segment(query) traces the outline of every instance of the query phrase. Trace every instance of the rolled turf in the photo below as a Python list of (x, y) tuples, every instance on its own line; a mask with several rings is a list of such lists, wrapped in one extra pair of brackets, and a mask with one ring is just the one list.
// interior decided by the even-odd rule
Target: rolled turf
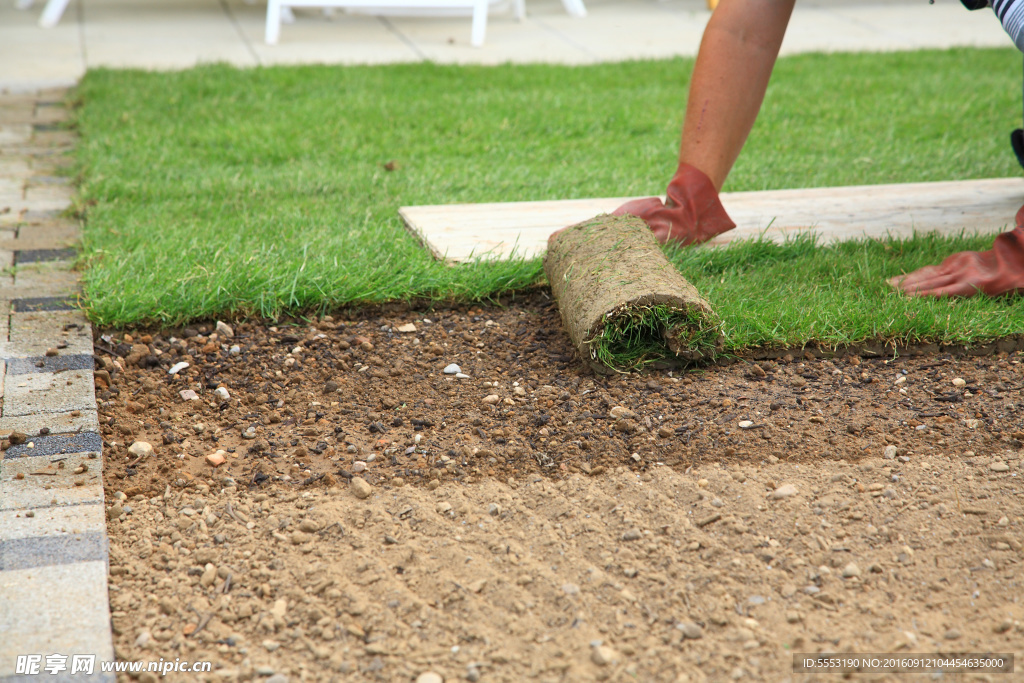
[(560, 310), (563, 325), (581, 356), (598, 372), (627, 372), (655, 363), (688, 363), (711, 358), (722, 349), (721, 322), (710, 306), (667, 259), (647, 225), (635, 217), (602, 215), (562, 230), (551, 238), (544, 261), (544, 268)]

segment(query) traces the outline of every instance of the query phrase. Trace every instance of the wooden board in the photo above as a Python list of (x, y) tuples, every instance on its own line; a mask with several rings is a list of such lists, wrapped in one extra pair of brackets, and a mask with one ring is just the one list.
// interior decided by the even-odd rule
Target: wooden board
[[(1024, 180), (1017, 178), (730, 193), (722, 194), (722, 202), (738, 227), (708, 243), (714, 246), (761, 235), (778, 242), (795, 233), (814, 232), (824, 243), (868, 237), (909, 236), (915, 231), (954, 234), (962, 231), (988, 233), (1011, 229), (1016, 211), (1024, 204)], [(408, 228), (438, 258), (457, 263), (475, 258), (504, 259), (513, 255), (531, 257), (543, 255), (548, 236), (558, 229), (613, 210), (631, 198), (595, 199), (401, 207), (400, 213)]]

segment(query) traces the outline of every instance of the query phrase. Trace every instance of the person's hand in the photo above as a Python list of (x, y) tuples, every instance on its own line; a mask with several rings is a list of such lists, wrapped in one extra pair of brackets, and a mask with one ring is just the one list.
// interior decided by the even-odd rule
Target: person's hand
[(888, 284), (909, 295), (942, 297), (947, 296), (969, 297), (979, 293), (994, 296), (1010, 293), (1024, 292), (1024, 206), (1016, 216), (1016, 229), (997, 236), (992, 249), (982, 252), (959, 252), (948, 257), (939, 265), (925, 267), (908, 274), (890, 278)]
[(735, 223), (730, 219), (720, 201), (717, 190), (709, 177), (695, 167), (682, 163), (667, 188), (667, 198), (665, 202), (658, 198), (646, 198), (628, 202), (614, 211), (613, 215), (633, 215), (645, 221), (652, 230), (660, 243), (677, 242), (683, 245), (695, 244), (707, 241), (719, 234), (735, 228)]

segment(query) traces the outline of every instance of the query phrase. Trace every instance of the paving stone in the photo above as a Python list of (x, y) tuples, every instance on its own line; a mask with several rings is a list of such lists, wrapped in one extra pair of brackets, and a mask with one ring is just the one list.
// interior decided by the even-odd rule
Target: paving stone
[(51, 434), (63, 434), (90, 431), (99, 432), (98, 415), (96, 410), (86, 410), (75, 416), (70, 412), (50, 413), (43, 415), (9, 416), (0, 417), (0, 437), (6, 437), (11, 431), (17, 431), (27, 434), (37, 434), (41, 426), (49, 429)]
[[(90, 458), (88, 454), (75, 454), (65, 457), (57, 463), (40, 462), (39, 458), (0, 459), (0, 510), (35, 509), (56, 506), (89, 504), (103, 501), (103, 494), (99, 458)], [(81, 476), (73, 474), (82, 463), (90, 470)], [(82, 486), (75, 486), (75, 479), (85, 482)], [(24, 479), (15, 479), (18, 473), (24, 474)], [(62, 461), (64, 468), (58, 467)]]
[(78, 274), (70, 270), (46, 264), (20, 269), (15, 273), (13, 285), (0, 286), (0, 299), (18, 299), (52, 297), (73, 297), (80, 289)]
[[(17, 586), (16, 590), (7, 590), (0, 604), (0, 632), (5, 634), (0, 640), (0, 681), (13, 680), (17, 655), (29, 653), (49, 654), (53, 653), (70, 654), (79, 653), (96, 654), (98, 661), (112, 661), (114, 657), (109, 616), (106, 560), (93, 561), (3, 572), (2, 579), (5, 585)], [(114, 682), (114, 675), (97, 674), (80, 680)], [(44, 676), (24, 677), (28, 680), (47, 679), (61, 682), (74, 680), (70, 677)], [(60, 596), (64, 599), (41, 600), (39, 596)]]
[(24, 510), (10, 510), (0, 511), (0, 538), (10, 541), (27, 538), (52, 537), (62, 537), (72, 534), (101, 533), (106, 529), (105, 507), (103, 503), (94, 502), (89, 504), (61, 507), (51, 507), (34, 510), (32, 517), (27, 517)]
[(96, 408), (92, 371), (74, 370), (56, 373), (39, 373), (13, 376), (7, 375), (4, 379), (3, 412), (4, 416), (27, 415), (33, 413), (65, 412), (71, 410), (84, 410)]
[(77, 140), (75, 133), (66, 129), (58, 128), (44, 131), (33, 131), (32, 142), (36, 145), (52, 148), (73, 147)]
[[(14, 301), (15, 312), (10, 315), (10, 341), (0, 341), (0, 358), (18, 358), (43, 356), (48, 348), (58, 348), (60, 353), (70, 355), (92, 355), (93, 349), (91, 328), (83, 313), (77, 310), (63, 310), (51, 312), (16, 312), (27, 308), (67, 304), (65, 299), (48, 299), (44, 301)], [(59, 348), (64, 343), (65, 348)]]
[(65, 209), (70, 206), (73, 195), (73, 187), (49, 185), (47, 186), (28, 186), (25, 190), (25, 196), (22, 204), (26, 209), (35, 211), (42, 210)]
[[(38, 436), (38, 427), (25, 432), (31, 436), (26, 444), (12, 445), (4, 453), (4, 459), (31, 457), (47, 457), (53, 455), (62, 455), (74, 453), (101, 452), (102, 448), (102, 438), (97, 432), (84, 432), (76, 434), (51, 434), (43, 436)], [(33, 415), (40, 427), (45, 420), (43, 415)], [(27, 443), (32, 443), (33, 447), (29, 448)]]
[(19, 145), (23, 145), (29, 142), (33, 133), (31, 125), (27, 123), (15, 123), (0, 123), (0, 148)]
[(17, 297), (12, 299), (13, 303), (13, 312), (18, 313), (43, 312), (72, 311), (78, 309), (75, 304), (73, 298), (66, 296), (50, 296), (46, 297)]
[(0, 176), (0, 206), (7, 206), (21, 201), (23, 197), (25, 181), (23, 177)]
[(14, 252), (14, 263), (17, 265), (30, 263), (45, 262), (73, 261), (77, 256), (77, 250), (73, 248), (42, 248), (38, 249), (31, 249), (19, 250)]
[(47, 566), (105, 560), (106, 540), (104, 530), (56, 536), (37, 536), (4, 540), (0, 540), (0, 573)]
[(92, 354), (70, 354), (66, 355), (31, 357), (10, 359), (7, 363), (6, 370), (6, 375), (15, 375), (45, 372), (56, 372), (68, 370), (90, 370), (94, 368), (94, 358)]
[(23, 182), (23, 180), (31, 175), (31, 167), (28, 159), (23, 157), (16, 157), (0, 156), (0, 179), (16, 179)]

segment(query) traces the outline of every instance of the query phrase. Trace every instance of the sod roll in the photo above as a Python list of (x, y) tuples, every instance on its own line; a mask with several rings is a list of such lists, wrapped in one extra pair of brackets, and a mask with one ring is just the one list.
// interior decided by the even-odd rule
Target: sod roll
[(563, 323), (580, 355), (599, 372), (634, 370), (653, 363), (692, 362), (712, 357), (722, 349), (721, 323), (709, 305), (666, 258), (650, 230), (643, 221), (635, 217), (603, 215), (567, 228), (552, 237), (544, 260), (545, 271), (558, 304)]

